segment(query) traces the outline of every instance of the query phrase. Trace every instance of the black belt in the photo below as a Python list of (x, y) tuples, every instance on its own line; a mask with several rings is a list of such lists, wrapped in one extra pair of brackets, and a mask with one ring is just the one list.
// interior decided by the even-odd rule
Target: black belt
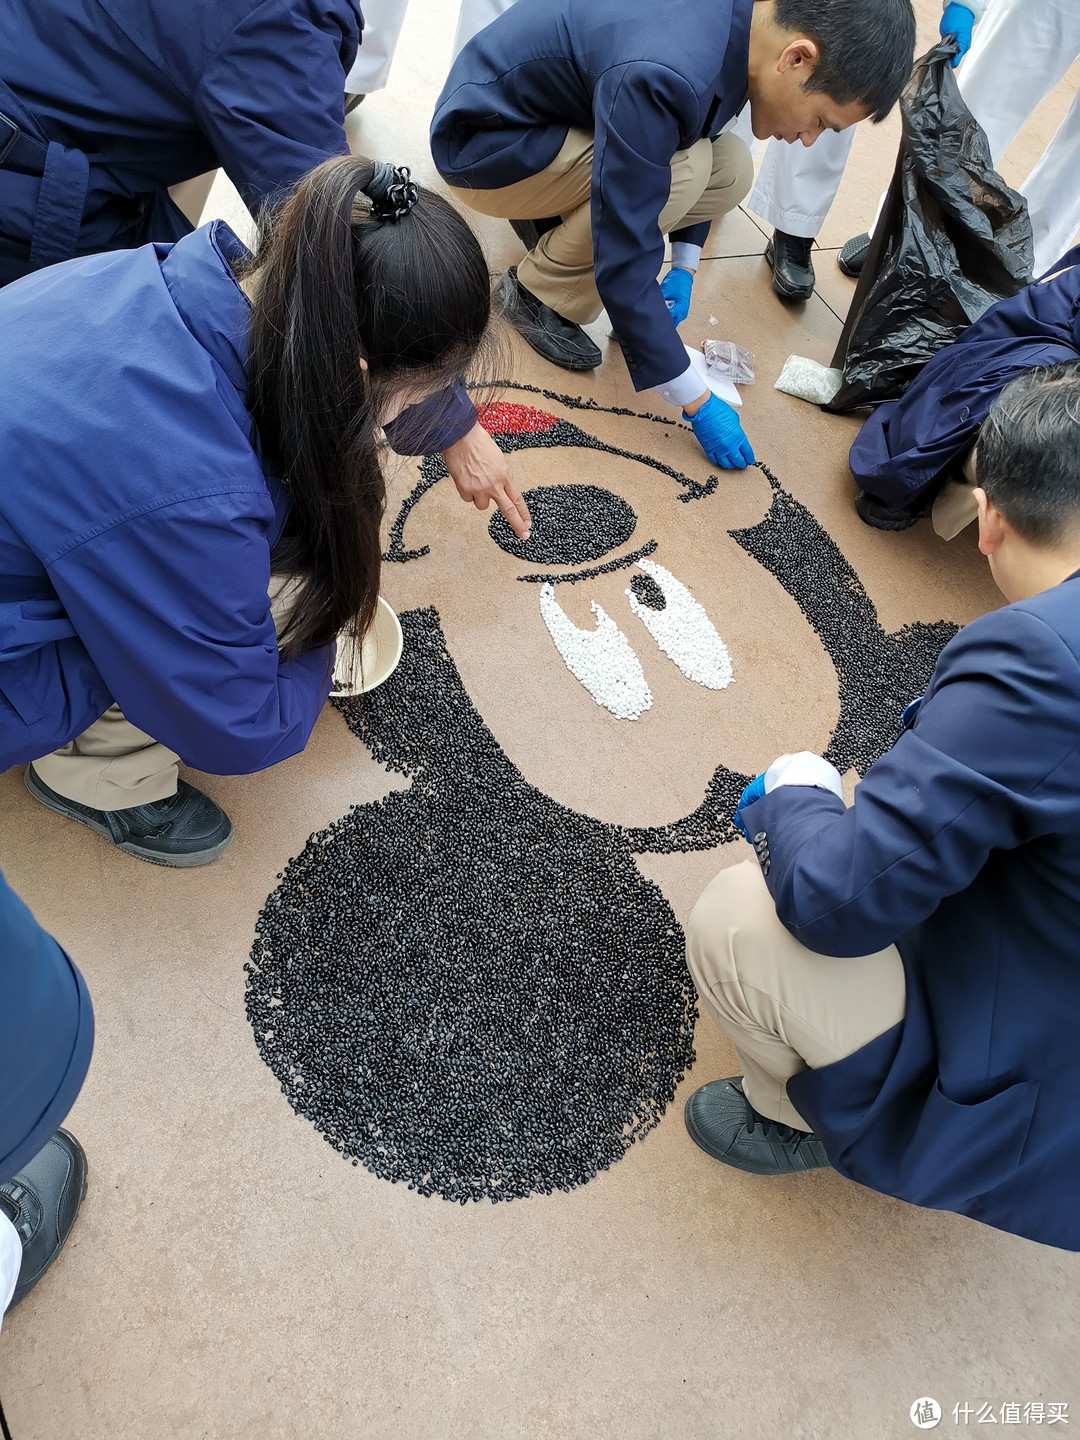
[(48, 145), (28, 135), (4, 113), (0, 111), (0, 168), (18, 170), (31, 175), (40, 176), (44, 174)]

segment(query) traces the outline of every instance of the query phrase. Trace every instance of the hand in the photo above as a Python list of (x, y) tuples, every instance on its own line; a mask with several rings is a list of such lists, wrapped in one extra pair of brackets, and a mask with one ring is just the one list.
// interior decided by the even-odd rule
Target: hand
[(496, 443), (478, 421), (461, 440), (442, 452), (442, 458), (461, 498), (483, 512), (493, 500), (519, 538), (525, 540), (530, 537), (531, 517), (522, 496), (514, 484), (506, 458)]
[(970, 49), (974, 24), (974, 14), (968, 7), (957, 0), (953, 0), (945, 8), (940, 22), (939, 33), (943, 39), (954, 35), (960, 50), (950, 63), (954, 69)]
[(688, 316), (694, 273), (683, 267), (672, 267), (661, 284), (660, 289), (676, 326), (680, 325)]
[(728, 469), (744, 469), (755, 462), (754, 454), (733, 408), (710, 392), (707, 398), (692, 414), (684, 410), (683, 415), (690, 423), (694, 433), (708, 458), (716, 464)]
[(748, 785), (744, 789), (738, 803), (734, 817), (734, 825), (749, 842), (750, 838), (742, 818), (742, 810), (765, 796), (765, 772), (762, 772)]

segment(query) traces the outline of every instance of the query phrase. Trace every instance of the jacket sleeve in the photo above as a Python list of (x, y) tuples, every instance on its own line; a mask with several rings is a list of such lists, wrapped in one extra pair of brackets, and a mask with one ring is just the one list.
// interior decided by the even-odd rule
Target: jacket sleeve
[(408, 407), (382, 428), (391, 447), (399, 455), (428, 455), (448, 449), (472, 430), (477, 422), (477, 409), (467, 394), (463, 381), (430, 397), (421, 403)]
[(331, 651), (328, 647), (283, 661), (279, 655), (267, 592), (271, 560), (265, 532), (250, 490), (189, 497), (136, 516), (86, 541), (49, 563), (50, 578), (83, 644), (127, 719), (178, 753), (184, 762), (209, 773), (242, 774), (264, 768), (303, 750), (330, 688)]
[(591, 208), (596, 285), (622, 349), (636, 391), (667, 382), (687, 370), (687, 356), (656, 281), (664, 261), (664, 239), (658, 222), (671, 190), (671, 160), (681, 143), (678, 114), (695, 112), (698, 103), (689, 84), (675, 72), (660, 66), (628, 65), (603, 74), (594, 92), (595, 132)]
[(198, 121), (224, 169), (252, 212), (275, 201), (313, 167), (333, 155), (348, 153), (343, 127), (345, 77), (355, 58), (363, 21), (356, 0), (263, 0), (231, 31), (203, 73), (193, 99)]
[(807, 947), (821, 954), (852, 957), (879, 951), (932, 914), (943, 898), (968, 888), (994, 849), (1012, 849), (1061, 825), (1076, 824), (1076, 712), (1080, 691), (1077, 660), (1053, 630), (1028, 612), (1012, 607), (975, 622), (947, 646), (913, 725), (866, 774), (849, 809), (826, 790), (783, 786), (747, 808), (743, 818), (750, 836), (766, 832), (769, 862), (766, 880), (782, 922)]

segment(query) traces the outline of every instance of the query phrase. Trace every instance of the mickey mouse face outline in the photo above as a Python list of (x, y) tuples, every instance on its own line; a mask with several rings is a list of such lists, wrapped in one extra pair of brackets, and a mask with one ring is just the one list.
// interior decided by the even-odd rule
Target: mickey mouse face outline
[[(313, 837), (285, 871), (259, 918), (247, 983), (247, 1008), (258, 1046), (294, 1109), (311, 1120), (337, 1151), (379, 1176), (452, 1200), (516, 1198), (584, 1184), (658, 1123), (693, 1057), (694, 991), (684, 962), (682, 934), (663, 894), (637, 870), (633, 854), (707, 849), (734, 839), (733, 812), (747, 777), (718, 765), (697, 810), (666, 826), (628, 827), (608, 824), (556, 802), (526, 780), (496, 741), (465, 691), (433, 607), (402, 613), (406, 647), (400, 668), (380, 689), (334, 704), (380, 762), (410, 777), (409, 787), (354, 810)], [(855, 573), (816, 521), (766, 470), (773, 493), (769, 513), (755, 526), (728, 533), (794, 597), (836, 666), (841, 712), (826, 753), (841, 771), (866, 768), (898, 732), (903, 704), (921, 689), (954, 625), (912, 625), (888, 636)], [(565, 443), (641, 461), (675, 478), (692, 497), (695, 484), (655, 459), (608, 447), (572, 422), (520, 406), (514, 429), (491, 426), (504, 450)], [(416, 501), (445, 473), (438, 457), (422, 461), (420, 481), (393, 524), (387, 560), (405, 562), (427, 551), (405, 551), (403, 528)], [(604, 566), (640, 565), (642, 557), (620, 556)]]

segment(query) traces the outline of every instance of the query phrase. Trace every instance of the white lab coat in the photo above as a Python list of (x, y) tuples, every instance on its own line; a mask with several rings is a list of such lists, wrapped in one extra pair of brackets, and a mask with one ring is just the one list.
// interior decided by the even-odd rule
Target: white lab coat
[[(959, 71), (959, 87), (967, 105), (985, 131), (996, 164), (1030, 116), (1080, 54), (1080, 0), (993, 0), (985, 20), (976, 28), (973, 44)], [(1035, 242), (1035, 275), (1042, 275), (1067, 251), (1080, 226), (1080, 97), (1078, 93), (1058, 131), (1020, 188), (1028, 202)]]
[[(365, 0), (362, 7), (365, 21), (362, 43), (355, 62), (347, 77), (346, 90), (349, 94), (370, 94), (385, 87), (404, 20), (409, 0)], [(470, 38), (510, 7), (514, 0), (462, 0), (452, 51), (452, 59)]]

